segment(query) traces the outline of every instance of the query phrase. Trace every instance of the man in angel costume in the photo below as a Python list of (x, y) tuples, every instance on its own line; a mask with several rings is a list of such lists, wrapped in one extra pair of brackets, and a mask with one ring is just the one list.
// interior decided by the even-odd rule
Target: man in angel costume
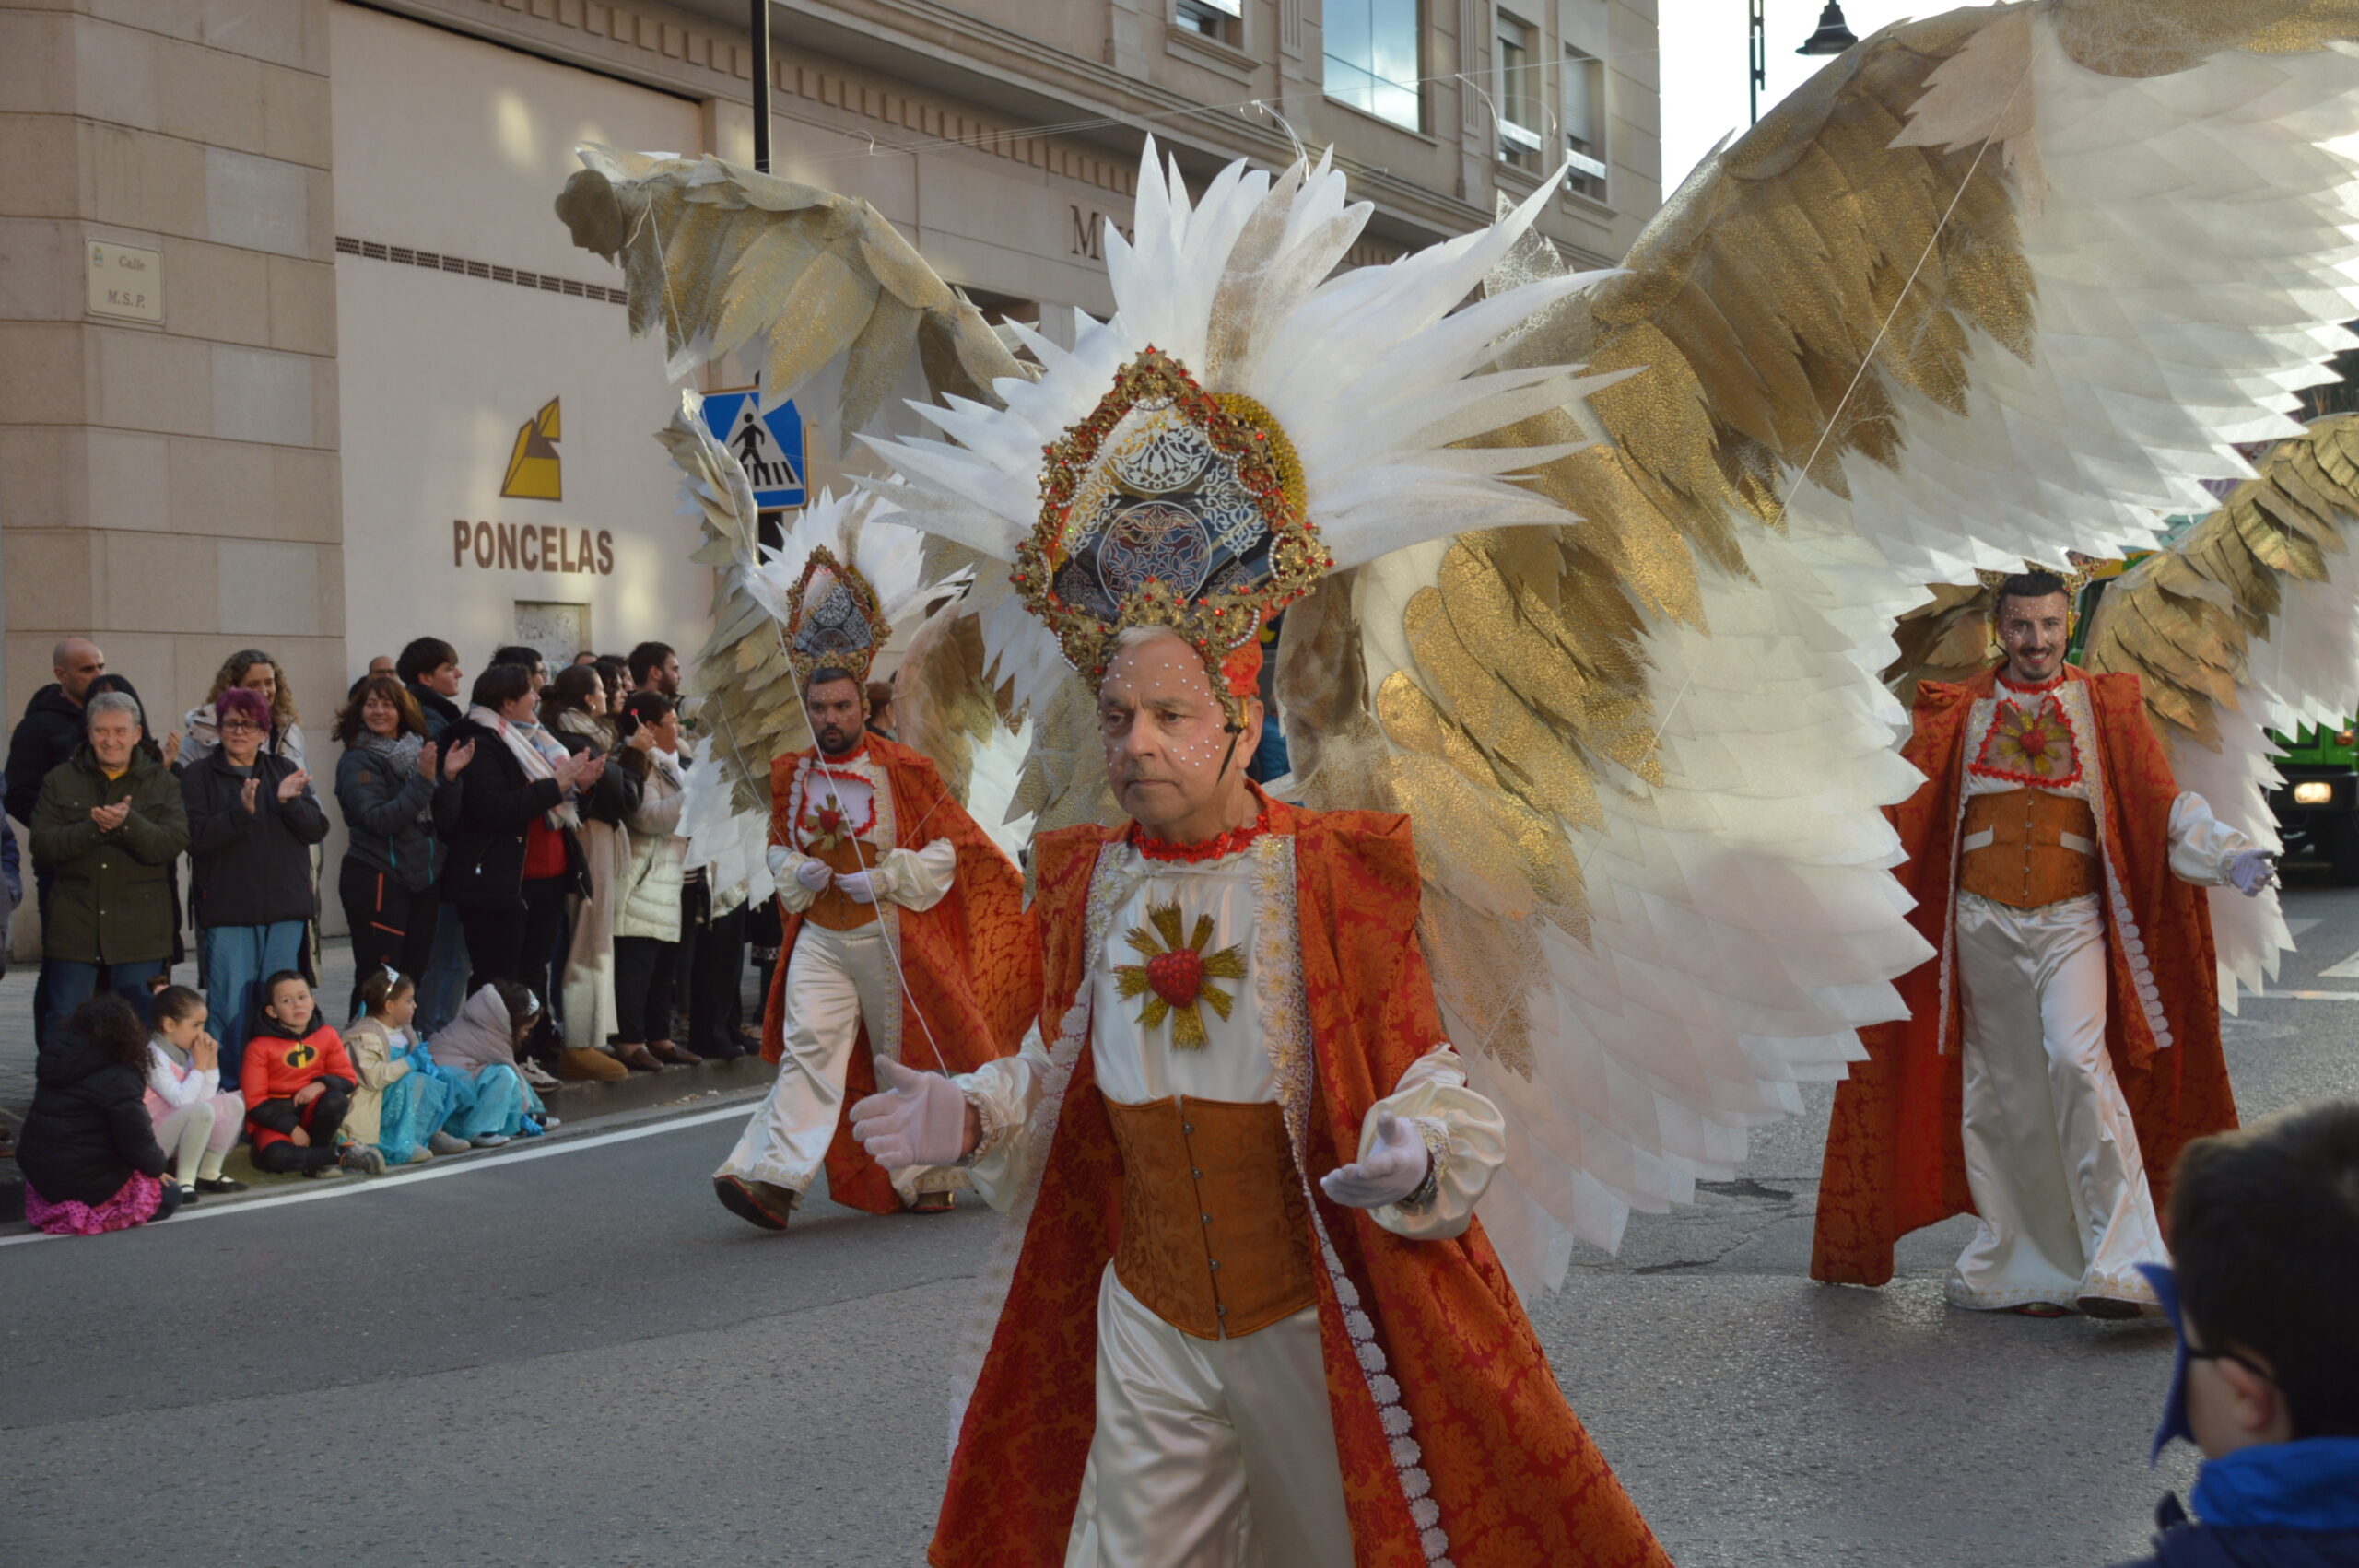
[(784, 918), (782, 947), (765, 1012), (763, 1056), (780, 1066), (773, 1088), (712, 1181), (722, 1204), (757, 1227), (781, 1231), (824, 1163), (835, 1201), (873, 1212), (947, 1211), (967, 1176), (953, 1167), (880, 1171), (841, 1126), (847, 1095), (873, 1089), (872, 1063), (904, 1059), (943, 1071), (966, 1071), (1015, 1049), (1039, 1004), (1039, 951), (1018, 871), (955, 799), (926, 755), (866, 731), (865, 682), (893, 626), (867, 578), (826, 544), (814, 545), (785, 603), (784, 643), (816, 744), (773, 762), (769, 864)]
[[(981, 678), (1032, 725), (1024, 778), (1046, 965), (1039, 1039), (983, 1071), (890, 1081), (861, 1119), (872, 1149), (915, 1166), (959, 1161), (1012, 1216), (953, 1390), (954, 1460), (932, 1559), (938, 1564), (1654, 1563), (1662, 1556), (1555, 1390), (1515, 1294), (1562, 1280), (1576, 1238), (1612, 1246), (1631, 1207), (1667, 1208), (1743, 1160), (1747, 1129), (1799, 1109), (1798, 1082), (1839, 1077), (1932, 948), (1910, 925), (1885, 815), (1920, 783), (1891, 744), (1900, 714), (1878, 679), (1897, 615), (1965, 565), (2151, 546), (2156, 511), (2208, 506), (2198, 481), (2234, 470), (2221, 443), (2285, 433), (2286, 389), (2320, 380), (2359, 300), (2347, 263), (2359, 106), (2345, 23), (2294, 0), (2041, 0), (1905, 24), (1864, 42), (1696, 171), (1609, 279), (1575, 279), (1530, 228), (1551, 188), (1495, 226), (1377, 267), (1336, 270), (1367, 216), (1323, 159), (1269, 175), (1233, 165), (1191, 193), (1150, 150), (1126, 240), (1105, 241), (1116, 315), (1061, 346), (1011, 322), (1023, 361), (873, 208), (720, 161), (589, 150), (558, 205), (579, 244), (620, 262), (679, 370), (763, 339), (777, 395), (840, 363), (839, 415), (898, 471), (895, 516), (971, 564)], [(2271, 545), (2257, 586), (2217, 582), (2220, 556), (2182, 560), (2171, 614), (2242, 640), (2328, 547)], [(1294, 771), (1262, 799), (1234, 783), (1259, 721), (1234, 653), (1289, 599), (1273, 677)], [(2359, 654), (2254, 692), (2244, 715), (2359, 700)], [(945, 441), (871, 427), (914, 366)], [(827, 307), (766, 315), (756, 300), (826, 298)]]
[[(1095, 513), (1045, 526), (1024, 567), (1026, 597), (1093, 680), (1108, 778), (1128, 825), (1047, 832), (1033, 846), (1047, 970), (1042, 1043), (955, 1079), (880, 1063), (888, 1091), (854, 1106), (854, 1132), (889, 1169), (963, 1164), (988, 1199), (1020, 1214), (1022, 1253), (970, 1398), (934, 1550), (935, 1562), (1070, 1562), (1338, 1565), (1402, 1553), (1418, 1562), (1513, 1534), (1554, 1562), (1661, 1562), (1647, 1529), (1555, 1387), (1540, 1347), (1472, 1211), (1504, 1156), (1505, 1126), (1445, 1038), (1415, 934), (1420, 872), (1405, 819), (1374, 813), (1311, 813), (1272, 799), (1243, 776), (1262, 730), (1255, 631), (1323, 567), (1283, 433), (1256, 404), (1204, 397), (1180, 365), (1149, 350), (1123, 370), (1102, 412), (1051, 465), (1095, 496)], [(1175, 573), (1180, 591), (1124, 559), (1123, 520), (1150, 506), (1203, 520), (1207, 499), (1239, 490), (1257, 498), (1251, 522)]]
[(2133, 673), (2090, 675), (2065, 663), (2071, 601), (2063, 577), (2033, 571), (2000, 582), (1991, 617), (2004, 661), (1966, 683), (1922, 683), (1906, 755), (1927, 781), (1895, 814), (1919, 930), (1938, 954), (1901, 982), (1912, 1016), (1869, 1033), (1871, 1061), (1840, 1087), (1826, 1151), (1812, 1272), (1822, 1280), (1879, 1285), (1890, 1277), (1896, 1236), (1970, 1207), (1979, 1229), (1946, 1281), (1948, 1300), (1968, 1308), (2126, 1317), (2157, 1305), (2140, 1265), (2167, 1265), (2157, 1202), (2182, 1146), (2237, 1120), (2223, 1053), (2208, 885), (2258, 895), (2272, 880), (2271, 858), (2177, 784)]
[[(1012, 1223), (990, 1331), (960, 1399), (956, 1454), (932, 1556), (936, 1563), (1291, 1564), (1325, 1568), (1379, 1562), (1662, 1563), (1660, 1547), (1567, 1405), (1475, 1210), (1505, 1158), (1508, 1129), (1447, 1037), (1418, 938), (1421, 871), (1407, 819), (1386, 812), (1305, 810), (1267, 795), (1244, 776), (1262, 734), (1260, 627), (1319, 582), (1336, 558), (1402, 532), (1444, 528), (1448, 495), (1542, 517), (1546, 507), (1482, 475), (1529, 455), (1500, 451), (1454, 471), (1422, 441), (1433, 407), (1392, 431), (1387, 494), (1318, 514), (1349, 480), (1308, 460), (1247, 368), (1276, 344), (1216, 341), (1213, 317), (1100, 327), (1080, 350), (1109, 371), (1052, 369), (1035, 391), (1080, 406), (1017, 486), (944, 443), (881, 446), (902, 473), (901, 517), (1013, 553), (1015, 595), (1084, 679), (1088, 778), (1103, 778), (1118, 824), (1043, 831), (1032, 843), (1045, 970), (1039, 1033), (1020, 1054), (953, 1076), (880, 1062), (881, 1093), (853, 1106), (854, 1135), (890, 1170), (960, 1167)], [(1480, 344), (1433, 337), (1402, 346), (1440, 357), (1431, 394), (1472, 423), (1512, 404), (1518, 385), (1546, 379), (1558, 401), (1578, 392), (1565, 375), (1472, 377)], [(1278, 183), (1233, 170), (1222, 191), (1275, 242), (1287, 217), (1342, 212), (1335, 176), (1299, 170)], [(1357, 228), (1334, 224), (1262, 301), (1272, 332)], [(949, 422), (973, 452), (1024, 453), (1015, 419), (977, 409)], [(1537, 310), (1578, 286), (1567, 278), (1528, 287), (1517, 309)], [(997, 649), (1003, 667), (1039, 652), (1039, 631), (1003, 620), (1031, 646)], [(1418, 285), (1437, 295), (1466, 287), (1438, 265)], [(1135, 335), (1176, 326), (1170, 353)]]

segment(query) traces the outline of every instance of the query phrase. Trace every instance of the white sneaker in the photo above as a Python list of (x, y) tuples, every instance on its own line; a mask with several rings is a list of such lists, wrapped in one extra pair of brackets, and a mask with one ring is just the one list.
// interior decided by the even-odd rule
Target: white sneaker
[(506, 1135), (492, 1133), (475, 1136), (471, 1141), (473, 1147), (483, 1149), (497, 1148), (504, 1145), (511, 1140)]
[(537, 1092), (545, 1093), (557, 1090), (562, 1087), (560, 1082), (534, 1062), (524, 1061), (519, 1063), (519, 1072), (524, 1082)]

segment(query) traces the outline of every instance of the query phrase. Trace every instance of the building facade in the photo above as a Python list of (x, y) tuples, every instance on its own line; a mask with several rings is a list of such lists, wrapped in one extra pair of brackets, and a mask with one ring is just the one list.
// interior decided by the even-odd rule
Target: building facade
[[(453, 641), (471, 672), (496, 644), (524, 639), (553, 652), (702, 640), (710, 588), (653, 432), (677, 404), (654, 344), (628, 338), (620, 272), (572, 246), (551, 207), (582, 142), (751, 160), (751, 41), (740, 0), (0, 0), (0, 637), (10, 716), (50, 677), (51, 646), (66, 634), (92, 635), (168, 726), (233, 649), (261, 646), (278, 659), (315, 733), (370, 659), (424, 632)], [(1126, 225), (1144, 135), (1200, 178), (1238, 156), (1271, 165), (1330, 146), (1377, 213), (1352, 262), (1370, 264), (1477, 226), (1564, 162), (1574, 173), (1542, 225), (1577, 265), (1610, 265), (1661, 200), (1652, 0), (800, 0), (772, 6), (775, 170), (870, 200), (981, 306), (1069, 339), (1077, 312), (1109, 309), (1101, 233)], [(793, 458), (808, 484), (834, 478), (840, 461), (814, 436)]]

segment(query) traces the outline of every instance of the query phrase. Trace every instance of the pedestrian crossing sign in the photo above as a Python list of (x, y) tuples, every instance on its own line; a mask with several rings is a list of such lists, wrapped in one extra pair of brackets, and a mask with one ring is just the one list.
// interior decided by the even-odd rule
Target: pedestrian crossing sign
[(803, 422), (798, 406), (790, 399), (763, 414), (758, 388), (708, 392), (701, 403), (708, 428), (746, 472), (757, 508), (767, 510), (806, 505), (805, 447)]

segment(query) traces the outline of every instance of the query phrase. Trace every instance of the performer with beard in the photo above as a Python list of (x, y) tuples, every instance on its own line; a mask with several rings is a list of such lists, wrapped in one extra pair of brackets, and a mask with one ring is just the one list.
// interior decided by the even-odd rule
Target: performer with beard
[(815, 548), (787, 603), (785, 638), (816, 745), (772, 764), (769, 862), (785, 926), (764, 1021), (764, 1057), (780, 1067), (772, 1091), (713, 1179), (722, 1205), (760, 1228), (782, 1230), (824, 1162), (834, 1200), (874, 1212), (948, 1211), (967, 1176), (956, 1168), (903, 1168), (887, 1177), (839, 1127), (847, 1094), (873, 1089), (872, 1059), (910, 1059), (945, 1072), (966, 1071), (1015, 1049), (1039, 1002), (1039, 947), (1017, 871), (951, 795), (932, 760), (867, 730), (863, 683), (891, 628), (866, 578), (824, 545)]
[(1963, 1308), (2119, 1317), (2160, 1310), (2140, 1266), (2168, 1263), (2156, 1208), (2179, 1151), (2192, 1139), (2235, 1127), (2236, 1110), (2223, 1053), (2212, 928), (2204, 886), (2229, 886), (2254, 897), (2272, 882), (2271, 858), (2178, 784), (2132, 673), (2089, 674), (2065, 661), (2072, 622), (2066, 579), (2036, 570), (2001, 580), (1991, 615), (2001, 661), (1966, 682), (1919, 685), (1906, 757), (1927, 780), (1892, 816), (1907, 860), (1898, 874), (1916, 901), (1911, 919), (1936, 954), (1901, 982), (1912, 1016), (1864, 1032), (1871, 1058), (1838, 1088), (1825, 1153), (1812, 1273), (1832, 1282), (1881, 1284), (1890, 1278), (1897, 1236), (1970, 1208), (1980, 1225), (1947, 1280), (1947, 1299)]

